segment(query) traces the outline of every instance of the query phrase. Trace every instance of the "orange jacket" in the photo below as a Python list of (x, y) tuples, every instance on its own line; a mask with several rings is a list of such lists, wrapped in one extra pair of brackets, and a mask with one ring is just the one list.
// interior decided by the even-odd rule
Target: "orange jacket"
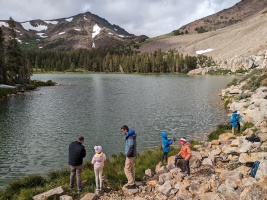
[(192, 154), (190, 147), (190, 144), (189, 143), (185, 143), (184, 145), (183, 143), (180, 151), (178, 154), (179, 155), (181, 155), (183, 159), (188, 160), (191, 158)]

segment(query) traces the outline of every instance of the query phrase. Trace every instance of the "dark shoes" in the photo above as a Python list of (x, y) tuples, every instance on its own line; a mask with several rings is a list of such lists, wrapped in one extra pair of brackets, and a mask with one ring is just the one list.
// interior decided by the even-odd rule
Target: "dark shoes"
[(82, 188), (81, 188), (79, 189), (78, 190), (78, 194), (84, 191), (83, 190)]
[(129, 189), (136, 189), (137, 188), (135, 184), (131, 185), (127, 185), (126, 188)]

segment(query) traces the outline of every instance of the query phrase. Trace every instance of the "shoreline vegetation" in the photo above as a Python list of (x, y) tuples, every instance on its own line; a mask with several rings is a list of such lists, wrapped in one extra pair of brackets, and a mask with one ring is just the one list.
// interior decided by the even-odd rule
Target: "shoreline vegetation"
[(36, 80), (32, 80), (30, 84), (22, 84), (10, 85), (0, 84), (0, 99), (6, 97), (17, 94), (25, 93), (23, 92), (33, 90), (35, 89), (42, 86), (54, 86), (58, 84), (52, 81), (53, 80), (44, 81)]

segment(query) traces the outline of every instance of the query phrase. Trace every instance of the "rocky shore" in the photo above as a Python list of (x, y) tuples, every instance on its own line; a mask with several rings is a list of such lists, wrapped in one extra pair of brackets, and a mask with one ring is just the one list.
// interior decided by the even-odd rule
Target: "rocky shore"
[(267, 67), (267, 50), (263, 51), (259, 51), (257, 55), (245, 56), (239, 55), (241, 56), (236, 56), (230, 59), (224, 61), (215, 66), (207, 67), (202, 67), (192, 70), (188, 72), (188, 75), (203, 75), (207, 74), (212, 71), (224, 70), (228, 70), (232, 72), (236, 72), (239, 70), (248, 70), (256, 68), (258, 69), (262, 69)]
[[(124, 185), (121, 191), (114, 191), (93, 193), (89, 193), (80, 198), (83, 200), (91, 200), (96, 199), (105, 200), (109, 199), (142, 200), (204, 200), (208, 199), (213, 200), (239, 200), (267, 199), (267, 122), (266, 118), (267, 114), (267, 86), (261, 86), (256, 89), (251, 90), (244, 87), (251, 79), (245, 79), (221, 91), (222, 97), (225, 101), (228, 108), (233, 111), (239, 109), (243, 119), (241, 125), (247, 122), (253, 123), (254, 126), (245, 130), (241, 133), (237, 135), (227, 132), (219, 135), (219, 139), (205, 142), (201, 145), (194, 146), (198, 150), (193, 152), (190, 162), (191, 174), (188, 178), (183, 170), (183, 166), (178, 167), (174, 167), (174, 156), (169, 157), (167, 165), (158, 164), (154, 169), (147, 169), (145, 172), (146, 176), (142, 182), (137, 182), (137, 189), (127, 190)], [(249, 175), (251, 167), (255, 161), (261, 161), (257, 172), (255, 178)], [(260, 137), (260, 142), (249, 142), (246, 138), (254, 133)], [(73, 198), (65, 195), (59, 198), (63, 200), (69, 200)], [(36, 196), (34, 199), (43, 199)]]

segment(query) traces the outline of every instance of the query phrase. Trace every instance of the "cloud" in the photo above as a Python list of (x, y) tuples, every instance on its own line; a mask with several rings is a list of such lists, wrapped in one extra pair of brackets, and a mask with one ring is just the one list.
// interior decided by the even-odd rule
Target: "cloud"
[(150, 37), (152, 37), (168, 33), (190, 22), (217, 12), (224, 9), (232, 6), (241, 0), (186, 0), (136, 0), (132, 1), (126, 0), (57, 0), (25, 0), (21, 1), (15, 0), (8, 0), (0, 2), (0, 20), (6, 20), (10, 17), (17, 21), (23, 22), (35, 19), (50, 20), (61, 18), (67, 18), (88, 11), (101, 17), (104, 18), (112, 24), (118, 25), (130, 33), (137, 35), (145, 34)]

